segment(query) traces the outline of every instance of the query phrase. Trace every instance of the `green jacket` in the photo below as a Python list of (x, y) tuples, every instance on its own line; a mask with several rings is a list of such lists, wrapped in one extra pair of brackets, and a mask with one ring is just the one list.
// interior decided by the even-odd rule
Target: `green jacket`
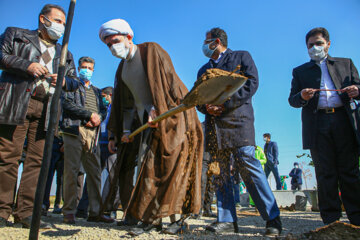
[(255, 152), (255, 158), (259, 160), (262, 166), (264, 167), (264, 166), (267, 161), (265, 154), (263, 150), (260, 146), (257, 146)]

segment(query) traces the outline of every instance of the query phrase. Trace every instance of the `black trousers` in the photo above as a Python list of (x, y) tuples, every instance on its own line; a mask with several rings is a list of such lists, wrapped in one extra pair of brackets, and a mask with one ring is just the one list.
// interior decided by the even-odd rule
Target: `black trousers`
[(211, 207), (212, 202), (214, 194), (213, 176), (208, 176), (207, 172), (208, 170), (208, 165), (209, 165), (211, 161), (211, 157), (209, 153), (204, 151), (204, 155), (202, 167), (201, 188), (202, 206), (201, 211), (202, 209), (203, 213), (208, 213), (212, 212)]
[[(316, 176), (318, 187), (318, 195), (320, 212), (322, 219), (325, 224), (331, 223), (337, 220), (341, 217), (341, 202), (343, 202), (348, 218), (353, 225), (360, 225), (360, 184), (359, 157), (355, 135), (345, 110), (341, 111), (329, 114), (323, 113), (318, 113), (316, 144), (314, 148), (310, 149), (315, 167)], [(341, 193), (341, 201), (339, 195), (339, 189)]]

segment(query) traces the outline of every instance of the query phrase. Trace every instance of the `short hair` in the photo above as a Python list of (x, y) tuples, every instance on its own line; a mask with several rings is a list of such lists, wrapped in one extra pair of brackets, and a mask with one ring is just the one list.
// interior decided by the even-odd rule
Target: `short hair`
[(81, 57), (78, 62), (80, 68), (80, 66), (81, 66), (83, 62), (93, 63), (95, 67), (95, 60), (93, 58), (86, 56), (83, 57)]
[(263, 137), (269, 137), (267, 138), (271, 139), (271, 134), (269, 133), (265, 133), (264, 132)]
[(214, 38), (219, 38), (223, 46), (226, 47), (228, 46), (228, 41), (226, 32), (222, 29), (217, 27), (218, 28), (213, 28), (209, 31), (206, 33), (210, 33), (211, 37)]
[(53, 8), (55, 8), (59, 10), (64, 13), (65, 17), (66, 15), (65, 11), (61, 6), (54, 4), (46, 4), (41, 10), (38, 17), (40, 18), (40, 15), (46, 15), (50, 13)]
[(306, 45), (308, 42), (309, 38), (314, 36), (318, 34), (322, 34), (323, 37), (328, 43), (330, 39), (329, 33), (326, 28), (320, 27), (316, 27), (318, 28), (314, 28), (309, 31), (306, 35)]
[(109, 86), (108, 87), (104, 87), (106, 88), (101, 89), (101, 93), (108, 95), (112, 95), (113, 93), (113, 87)]

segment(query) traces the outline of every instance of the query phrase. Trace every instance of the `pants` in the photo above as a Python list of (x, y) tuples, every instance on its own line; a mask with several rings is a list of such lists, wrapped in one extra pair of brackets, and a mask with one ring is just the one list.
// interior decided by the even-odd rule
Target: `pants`
[[(312, 149), (310, 149), (315, 168), (316, 177), (318, 186), (318, 194), (320, 214), (324, 223), (329, 224), (339, 219), (341, 215), (341, 202), (343, 202), (347, 215), (351, 223), (355, 225), (360, 225), (360, 180), (359, 163), (356, 140), (347, 115), (345, 111), (341, 111), (331, 114), (319, 113), (317, 121), (316, 146)], [(339, 196), (339, 188), (341, 192), (341, 200)]]
[[(108, 197), (110, 186), (110, 180), (111, 176), (110, 173), (112, 168), (113, 168), (117, 158), (117, 154), (110, 154), (105, 162), (105, 164), (106, 168), (109, 174), (105, 181), (103, 190), (102, 195), (102, 199), (103, 203), (105, 202), (107, 195)], [(107, 212), (116, 211), (118, 208), (121, 202), (120, 203), (120, 198), (119, 181), (117, 181), (116, 185), (116, 193), (111, 196), (111, 199), (105, 208), (105, 212)]]
[(96, 216), (99, 214), (101, 203), (101, 177), (100, 154), (100, 149), (98, 144), (96, 153), (84, 150), (81, 141), (81, 137), (64, 134), (63, 136), (64, 146), (64, 200), (63, 213), (64, 215), (76, 213), (77, 201), (76, 195), (77, 191), (77, 179), (80, 167), (80, 163), (82, 163), (87, 175), (87, 189), (89, 196), (89, 216)]
[(301, 190), (302, 188), (302, 184), (294, 183), (292, 183), (291, 186), (291, 190)]
[(235, 169), (238, 169), (242, 178), (258, 209), (263, 219), (267, 221), (276, 218), (280, 213), (274, 196), (269, 186), (265, 175), (259, 160), (255, 159), (255, 148), (252, 146), (245, 146), (235, 149), (228, 149), (220, 151), (218, 158), (220, 165), (220, 175), (216, 182), (218, 187), (216, 191), (217, 199), (218, 215), (217, 222), (236, 222), (237, 220), (234, 196), (230, 174), (230, 163), (231, 165), (230, 157), (232, 152), (234, 160)]
[(213, 178), (212, 176), (208, 176), (208, 166), (211, 160), (211, 156), (208, 152), (204, 152), (204, 156), (202, 166), (201, 188), (202, 204), (202, 211), (208, 213), (212, 212), (211, 210), (211, 206), (213, 198), (214, 192), (212, 180)]
[(280, 190), (282, 189), (281, 184), (280, 176), (279, 174), (277, 165), (275, 165), (272, 163), (268, 161), (265, 165), (264, 171), (267, 179), (271, 171), (273, 173), (276, 183), (276, 190)]
[(234, 194), (234, 198), (235, 204), (241, 203), (240, 202), (240, 188), (239, 184), (236, 183), (233, 176), (231, 176), (232, 187), (233, 189)]
[(36, 100), (30, 99), (27, 115), (23, 125), (0, 125), (0, 212), (0, 217), (7, 219), (12, 212), (12, 207), (14, 200), (14, 193), (17, 180), (19, 161), (21, 157), (25, 140), (27, 136), (27, 151), (18, 191), (16, 208), (13, 214), (16, 219), (21, 220), (32, 215), (35, 193), (43, 156), (45, 137), (44, 125), (45, 115), (44, 103)]
[(64, 165), (63, 153), (60, 152), (61, 143), (59, 138), (55, 137), (54, 136), (54, 140), (52, 153), (50, 165), (48, 174), (48, 178), (46, 184), (44, 198), (43, 203), (46, 207), (46, 209), (49, 209), (50, 205), (50, 200), (49, 200), (51, 188), (55, 172), (56, 170), (56, 197), (54, 205), (60, 205), (61, 198), (62, 180)]
[(79, 202), (78, 203), (77, 208), (77, 212), (82, 212), (87, 214), (89, 203), (89, 198), (87, 188), (87, 176), (85, 179), (85, 183), (83, 189), (81, 198)]

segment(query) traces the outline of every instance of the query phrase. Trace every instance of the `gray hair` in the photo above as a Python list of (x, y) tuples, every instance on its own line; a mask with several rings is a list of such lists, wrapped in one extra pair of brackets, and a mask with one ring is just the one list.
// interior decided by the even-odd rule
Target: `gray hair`
[(80, 66), (81, 66), (83, 62), (93, 63), (95, 67), (95, 60), (93, 58), (86, 56), (83, 57), (81, 57), (78, 62), (80, 68)]

